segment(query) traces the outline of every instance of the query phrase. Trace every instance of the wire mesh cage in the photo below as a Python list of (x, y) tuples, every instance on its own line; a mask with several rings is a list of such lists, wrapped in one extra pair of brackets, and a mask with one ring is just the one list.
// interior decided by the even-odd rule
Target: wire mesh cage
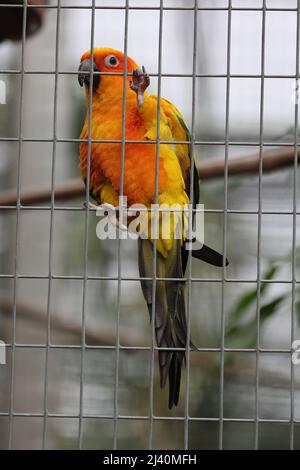
[[(47, 1), (0, 2), (0, 12), (23, 14), (18, 42), (0, 42), (0, 236), (0, 449), (179, 449), (300, 448), (300, 378), (298, 364), (300, 309), (298, 171), (299, 0), (63, 0)], [(173, 102), (184, 114), (190, 131), (189, 147), (200, 173), (200, 202), (204, 203), (205, 239), (225, 255), (222, 268), (217, 269), (195, 260), (189, 252), (186, 276), (187, 338), (192, 337), (195, 348), (187, 346), (179, 406), (167, 409), (167, 391), (159, 388), (154, 321), (150, 325), (147, 308), (141, 293), (135, 240), (99, 240), (96, 235), (97, 215), (86, 203), (90, 200), (90, 172), (84, 186), (79, 180), (78, 157), (85, 102), (77, 81), (79, 59), (84, 51), (105, 45), (114, 47), (146, 67), (150, 78), (150, 92)], [(108, 141), (121, 145), (120, 195), (124, 195), (124, 166), (126, 145), (132, 143), (125, 134), (127, 70), (123, 74), (122, 139)], [(88, 169), (90, 164), (92, 146), (106, 142), (92, 138), (92, 93), (88, 99)], [(156, 136), (150, 143), (156, 147), (156, 197), (158, 192), (158, 164), (161, 145), (171, 143)], [(34, 9), (38, 12), (40, 30), (28, 38), (28, 22)], [(154, 296), (158, 278), (155, 272), (152, 279)], [(157, 132), (160, 125), (160, 106), (157, 106)]]

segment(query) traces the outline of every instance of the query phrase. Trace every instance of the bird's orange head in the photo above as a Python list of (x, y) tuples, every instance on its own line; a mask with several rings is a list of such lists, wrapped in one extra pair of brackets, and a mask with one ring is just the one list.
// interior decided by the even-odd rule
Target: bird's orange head
[[(89, 93), (91, 72), (93, 75), (93, 93), (101, 93), (101, 90), (105, 91), (109, 88), (113, 87), (116, 92), (117, 88), (121, 92), (123, 83), (125, 62), (124, 53), (120, 51), (109, 48), (94, 48), (92, 60), (90, 51), (86, 51), (81, 58), (78, 74), (78, 81), (81, 86), (85, 85), (87, 93)], [(133, 70), (139, 66), (128, 55), (126, 59), (127, 73), (131, 75)], [(127, 78), (128, 83), (131, 79), (130, 75)]]

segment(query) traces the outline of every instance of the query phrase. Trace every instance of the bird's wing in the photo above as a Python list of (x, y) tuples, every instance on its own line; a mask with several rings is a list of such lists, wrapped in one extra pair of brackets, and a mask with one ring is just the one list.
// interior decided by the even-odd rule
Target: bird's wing
[[(191, 154), (191, 145), (182, 145), (176, 144), (176, 151), (180, 164), (185, 183), (187, 193), (190, 199), (193, 197), (193, 208), (195, 208), (200, 199), (199, 182), (199, 177), (194, 158)], [(165, 99), (161, 99), (161, 105), (169, 120), (169, 124), (175, 141), (177, 140), (182, 141), (186, 140), (191, 142), (191, 135), (183, 117), (179, 110), (170, 102)], [(223, 265), (223, 256), (216, 251), (204, 244), (201, 249), (193, 250), (192, 256), (215, 266), (222, 267)], [(185, 271), (188, 255), (184, 245), (181, 250), (182, 256), (183, 272)], [(194, 164), (193, 181), (193, 193), (191, 193), (191, 165)], [(229, 265), (228, 260), (226, 259), (224, 264)]]
[[(193, 185), (193, 208), (199, 201), (199, 176), (194, 159), (191, 154), (191, 144), (175, 144), (175, 152), (178, 158), (181, 168), (186, 188), (186, 192), (190, 200), (191, 198), (191, 165), (194, 164)], [(178, 141), (186, 141), (191, 142), (191, 135), (183, 117), (179, 110), (170, 102), (165, 99), (161, 99), (161, 106), (169, 121), (169, 125), (175, 142)]]
[[(175, 152), (178, 158), (185, 183), (186, 192), (190, 200), (193, 199), (193, 207), (194, 209), (199, 201), (199, 177), (193, 156), (191, 154), (191, 144), (175, 144)], [(174, 137), (174, 141), (187, 141), (191, 142), (191, 135), (183, 117), (179, 110), (170, 102), (165, 99), (161, 99), (161, 105), (168, 119), (172, 134)], [(184, 244), (181, 248), (182, 267), (184, 273), (186, 268), (188, 258), (188, 254)], [(191, 193), (191, 165), (194, 165), (193, 180), (193, 188)]]
[[(183, 193), (191, 199), (191, 168), (194, 164), (192, 190), (193, 188), (193, 209), (199, 201), (199, 178), (197, 170), (191, 151), (191, 136), (182, 114), (172, 103), (165, 99), (161, 98), (161, 140), (171, 140), (170, 148), (172, 146), (172, 153), (175, 154), (180, 168), (185, 187)], [(148, 124), (145, 136), (151, 140), (156, 139), (157, 98), (154, 94), (145, 98), (145, 110), (144, 115)], [(215, 266), (223, 266), (223, 256), (214, 250), (205, 245), (200, 249), (193, 249), (192, 256)], [(187, 262), (188, 254), (185, 244), (182, 247), (182, 264), (184, 273)], [(176, 145), (176, 141), (181, 142)]]

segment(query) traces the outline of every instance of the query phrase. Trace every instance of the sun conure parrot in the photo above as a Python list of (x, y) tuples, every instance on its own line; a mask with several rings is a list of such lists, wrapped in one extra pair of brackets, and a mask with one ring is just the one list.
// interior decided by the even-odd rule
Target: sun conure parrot
[[(79, 68), (78, 79), (81, 86), (85, 83), (87, 113), (80, 138), (88, 140), (90, 79), (93, 73), (92, 93), (91, 140), (130, 140), (147, 141), (156, 139), (158, 98), (153, 95), (149, 96), (146, 90), (150, 82), (149, 77), (144, 68), (140, 68), (134, 60), (127, 56), (125, 136), (122, 136), (122, 121), (124, 70), (125, 59), (122, 52), (109, 48), (93, 48), (93, 62), (89, 51), (82, 56)], [(160, 98), (160, 140), (171, 142), (159, 144), (158, 177), (158, 196), (156, 201), (155, 194), (156, 154), (156, 144), (125, 143), (124, 180), (124, 192), (129, 206), (133, 204), (142, 204), (148, 207), (154, 203), (171, 205), (178, 204), (182, 207), (189, 203), (191, 166), (194, 164), (188, 144), (173, 144), (177, 141), (190, 141), (190, 134), (181, 114), (174, 105), (165, 99)], [(185, 244), (185, 232), (178, 239), (172, 230), (168, 239), (156, 239), (156, 277), (173, 279), (156, 281), (155, 302), (155, 326), (156, 340), (159, 350), (160, 386), (164, 387), (169, 377), (169, 408), (178, 404), (181, 376), (181, 368), (185, 352), (173, 348), (186, 348), (187, 340), (187, 327), (185, 307), (183, 276), (187, 265), (188, 253)], [(122, 143), (91, 143), (90, 169), (87, 169), (88, 143), (85, 141), (80, 143), (80, 166), (82, 179), (86, 183), (87, 171), (90, 171), (90, 195), (100, 204), (106, 203), (117, 207), (119, 203), (122, 150)], [(139, 273), (141, 278), (153, 278), (153, 240), (140, 237), (138, 241)], [(204, 245), (202, 249), (192, 252), (193, 256), (217, 266), (223, 266), (223, 256)], [(151, 318), (153, 290), (152, 281), (142, 280), (141, 285)], [(199, 198), (199, 186), (197, 170), (194, 165), (193, 190), (195, 206)]]

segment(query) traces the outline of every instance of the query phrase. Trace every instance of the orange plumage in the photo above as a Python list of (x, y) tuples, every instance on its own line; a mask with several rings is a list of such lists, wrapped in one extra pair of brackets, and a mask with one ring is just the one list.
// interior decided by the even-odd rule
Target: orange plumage
[[(122, 140), (122, 112), (123, 90), (123, 76), (101, 75), (101, 87), (93, 95), (91, 139), (104, 140)], [(156, 144), (143, 145), (136, 143), (125, 143), (124, 193), (130, 205), (136, 203), (147, 205), (154, 203)], [(95, 194), (99, 193), (105, 183), (110, 183), (117, 193), (120, 189), (121, 173), (121, 143), (92, 143), (90, 171), (90, 185)], [(128, 87), (126, 93), (126, 114), (125, 140), (146, 140), (145, 135), (147, 131), (145, 120), (138, 111), (136, 101), (136, 94)], [(105, 56), (117, 52), (111, 49), (94, 49), (94, 60), (100, 72), (112, 72), (104, 63)], [(80, 148), (80, 163), (82, 179), (86, 179), (88, 146), (87, 142), (82, 142)], [(163, 162), (159, 161), (159, 192), (167, 182)], [(87, 115), (80, 138), (87, 139), (88, 135), (88, 117)], [(136, 63), (128, 57), (127, 62), (128, 73), (132, 73), (133, 69), (137, 67)], [(114, 68), (115, 72), (123, 73), (122, 59), (120, 64)], [(114, 199), (105, 201), (114, 205), (118, 201)], [(90, 56), (86, 53), (82, 57), (81, 61)], [(126, 80), (130, 82), (130, 76)]]

